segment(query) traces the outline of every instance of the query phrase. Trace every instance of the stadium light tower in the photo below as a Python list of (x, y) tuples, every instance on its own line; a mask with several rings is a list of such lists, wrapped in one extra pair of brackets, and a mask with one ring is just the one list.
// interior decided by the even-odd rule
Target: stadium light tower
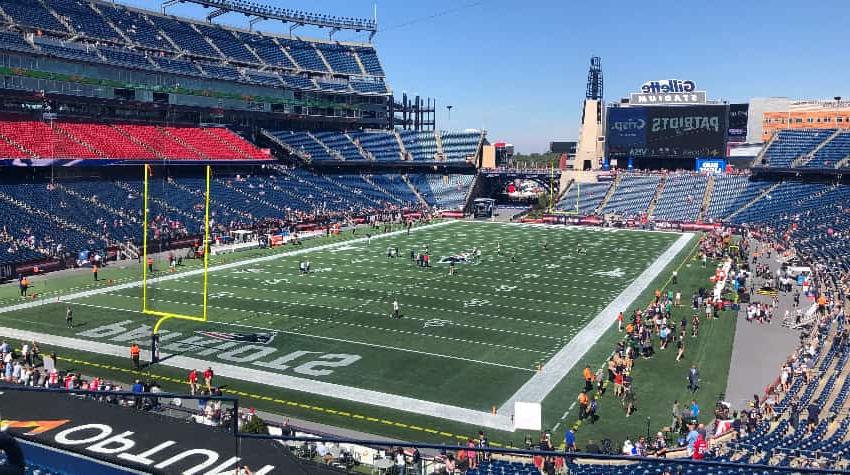
[(593, 56), (590, 62), (590, 67), (588, 73), (586, 95), (586, 99), (599, 100), (603, 100), (603, 75), (601, 67), (601, 57)]
[(448, 105), (446, 106), (448, 113), (448, 119), (450, 122), (451, 118), (451, 112), (453, 108), (453, 105)]

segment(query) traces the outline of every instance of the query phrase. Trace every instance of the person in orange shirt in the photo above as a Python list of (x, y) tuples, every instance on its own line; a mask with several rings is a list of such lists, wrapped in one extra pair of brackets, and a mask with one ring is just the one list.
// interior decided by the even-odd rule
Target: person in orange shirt
[(137, 343), (132, 343), (130, 347), (130, 355), (133, 367), (137, 372), (140, 368), (140, 348)]
[(579, 420), (583, 420), (587, 415), (587, 411), (589, 404), (589, 398), (586, 392), (582, 391), (578, 396), (579, 410)]
[(148, 257), (147, 261), (148, 271), (150, 273), (154, 272), (153, 271), (153, 265), (154, 261), (153, 258), (149, 257)]
[(622, 311), (618, 313), (617, 318), (618, 328), (618, 332), (622, 332), (623, 328), (624, 318), (623, 312)]
[(817, 301), (818, 307), (818, 311), (821, 315), (825, 314), (826, 310), (827, 298), (822, 294), (818, 297)]
[(660, 289), (656, 289), (655, 294), (655, 304), (658, 304), (660, 300), (661, 294), (661, 293)]
[(628, 323), (626, 327), (626, 333), (629, 334), (633, 333), (634, 329), (634, 325), (632, 323)]
[(589, 367), (585, 367), (583, 373), (584, 378), (585, 382), (585, 387), (584, 391), (587, 392), (592, 390), (593, 388), (593, 375)]
[(92, 267), (92, 269), (93, 277), (94, 281), (98, 281), (98, 268), (96, 264), (95, 263)]

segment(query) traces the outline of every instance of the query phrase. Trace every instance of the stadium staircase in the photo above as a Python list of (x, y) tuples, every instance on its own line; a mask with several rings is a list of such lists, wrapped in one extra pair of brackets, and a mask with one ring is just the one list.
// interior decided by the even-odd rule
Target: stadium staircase
[(419, 204), (427, 206), (428, 204), (420, 192), (412, 183), (409, 178), (407, 174), (402, 174), (401, 177), (417, 198)]
[(212, 39), (201, 31), (200, 31), (196, 25), (188, 23), (190, 29), (194, 30), (205, 42), (223, 58), (229, 58), (230, 56), (224, 53)]
[[(150, 203), (154, 203), (158, 205), (163, 209), (187, 219), (196, 219), (193, 215), (182, 209), (174, 206), (161, 198), (154, 196), (149, 196), (148, 199)], [(118, 187), (134, 195), (141, 196), (143, 193), (141, 189), (137, 189), (128, 183), (117, 180), (112, 182)]]
[(235, 186), (228, 180), (218, 178), (214, 180), (224, 187), (232, 191), (232, 192), (243, 196), (247, 199), (259, 202), (270, 208), (285, 214), (286, 213), (286, 209), (267, 200), (257, 193), (250, 193), (240, 188)]
[(306, 153), (286, 143), (269, 130), (262, 129), (260, 133), (264, 137), (282, 149), (289, 154), (298, 158), (305, 163), (310, 163), (311, 159)]
[(555, 203), (559, 203), (567, 193), (572, 185), (575, 183), (575, 179), (571, 177), (567, 178), (568, 177), (562, 175), (560, 184), (559, 185), (559, 191), (558, 195), (554, 201)]
[(409, 156), (402, 139), (398, 131), (394, 129), (392, 132), (398, 144), (401, 155), (401, 160), (407, 160)]
[(323, 63), (325, 68), (329, 71), (334, 71), (333, 67), (330, 64), (322, 50), (313, 46), (313, 48), (315, 51), (317, 55), (321, 60)]
[(664, 188), (666, 180), (666, 175), (662, 176), (657, 186), (654, 194), (651, 199), (647, 209), (647, 216), (653, 216), (659, 200)]
[(133, 42), (122, 29), (117, 27), (109, 17), (109, 16), (103, 14), (96, 2), (89, 3), (89, 5), (103, 21), (105, 23), (115, 32), (128, 44), (132, 44)]
[(365, 75), (367, 74), (367, 70), (360, 58), (358, 53), (355, 51), (352, 55), (352, 56), (363, 74)]
[(57, 12), (51, 6), (49, 2), (42, 2), (48, 12), (72, 34), (71, 41), (75, 40), (77, 38), (78, 34), (76, 30), (70, 22), (64, 17)]
[[(188, 139), (178, 134), (174, 131), (167, 128), (160, 128), (163, 134), (167, 136), (172, 140), (176, 142), (185, 148), (196, 154), (203, 159), (207, 160), (211, 158), (204, 153), (197, 146), (196, 148), (197, 143), (192, 144), (188, 142)], [(207, 146), (211, 146), (208, 143)]]
[(473, 178), (471, 183), (467, 191), (466, 195), (464, 199), (462, 208), (464, 212), (471, 211), (473, 204), (474, 199), (480, 194), (480, 189), (483, 184), (483, 180), (480, 179), (480, 175), (476, 174)]
[(799, 157), (792, 162), (791, 167), (793, 168), (800, 167), (804, 167), (815, 158), (815, 155), (822, 149), (826, 146), (834, 139), (840, 135), (840, 134), (844, 130), (838, 129), (824, 140), (808, 153)]
[(51, 127), (56, 134), (64, 136), (67, 140), (76, 143), (81, 146), (87, 149), (92, 153), (100, 157), (105, 158), (109, 158), (101, 151), (91, 144), (79, 137), (74, 135), (70, 132), (61, 127), (55, 123), (51, 123)]
[(375, 161), (374, 155), (366, 149), (357, 141), (353, 139), (349, 133), (344, 133), (345, 136), (354, 146), (364, 158), (371, 161)]
[(131, 220), (135, 217), (123, 210), (115, 208), (93, 196), (86, 196), (70, 187), (68, 187), (61, 183), (57, 183), (52, 184), (55, 188), (64, 192), (84, 202), (86, 202), (111, 214), (122, 218), (126, 220)]
[(703, 198), (701, 207), (698, 215), (696, 221), (701, 223), (704, 219), (705, 215), (709, 208), (711, 203), (711, 199), (713, 192), (716, 179), (715, 175), (709, 175), (706, 186), (705, 192)]
[(750, 164), (750, 167), (756, 167), (760, 166), (768, 149), (770, 148), (777, 139), (778, 134), (774, 134), (768, 142), (764, 145), (755, 158)]
[(763, 198), (771, 193), (777, 188), (781, 185), (781, 182), (772, 185), (766, 189), (757, 196), (743, 206), (736, 210), (728, 216), (727, 215), (726, 220), (730, 220), (745, 210), (752, 206), (758, 202)]
[(345, 160), (341, 153), (331, 148), (317, 137), (311, 132), (305, 133), (310, 137), (316, 142), (323, 147), (327, 154), (337, 160)]
[(436, 152), (441, 159), (440, 161), (445, 161), (446, 157), (444, 152), (441, 134), (439, 131), (435, 131), (434, 134), (436, 141)]
[(398, 199), (395, 195), (385, 188), (379, 185), (373, 180), (371, 175), (361, 173), (360, 176), (364, 181), (374, 188), (389, 196), (392, 196)]
[(624, 174), (620, 173), (615, 178), (613, 182), (607, 191), (603, 199), (595, 209), (593, 214), (600, 214), (607, 204), (608, 202), (615, 193), (616, 190), (622, 179), (623, 175)]

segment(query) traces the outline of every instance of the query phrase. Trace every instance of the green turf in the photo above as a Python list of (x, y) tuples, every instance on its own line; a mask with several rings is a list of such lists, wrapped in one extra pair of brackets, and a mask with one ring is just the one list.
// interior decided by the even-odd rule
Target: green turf
[[(445, 226), (365, 243), (274, 260), (210, 274), (210, 323), (202, 326), (187, 322), (169, 321), (163, 328), (183, 335), (164, 343), (164, 352), (175, 342), (191, 336), (194, 330), (278, 332), (270, 346), (276, 352), (258, 362), (297, 352), (313, 352), (293, 360), (284, 374), (486, 411), (501, 404), (532, 375), (537, 364), (545, 362), (676, 239), (675, 233), (607, 232), (576, 228), (547, 228), (478, 223), (455, 223)], [(474, 429), (464, 424), (265, 386), (259, 381), (227, 381), (245, 394), (256, 394), (376, 418), (371, 421), (259, 399), (258, 407), (375, 433), (428, 440), (445, 440), (445, 435), (406, 430), (406, 426), (437, 428), (446, 433), (470, 433)], [(133, 331), (152, 320), (135, 312), (140, 306), (140, 289), (136, 288), (75, 300), (77, 329), (64, 329), (64, 305), (50, 305), (0, 316), (1, 324), (54, 335), (77, 336), (115, 321), (130, 321), (126, 328)], [(199, 313), (200, 283), (198, 276), (160, 283), (150, 289), (151, 306), (164, 311)], [(409, 261), (410, 248), (421, 249), (428, 243), (435, 259), (479, 247), (484, 253), (479, 265), (457, 265), (458, 276), (448, 277), (447, 266), (438, 264), (424, 272)], [(544, 422), (552, 428), (574, 397), (575, 383), (567, 378), (544, 403)], [(332, 368), (333, 373), (314, 377), (294, 369), (323, 355), (340, 353), (360, 357), (349, 365)], [(222, 343), (210, 340), (202, 347), (173, 347), (196, 357), (200, 353), (212, 363), (225, 362), (211, 346)], [(134, 339), (146, 345), (145, 330), (106, 337), (100, 341), (126, 346)], [(640, 393), (643, 375), (635, 374), (641, 411), (635, 417), (669, 411), (643, 402), (653, 396)], [(90, 275), (76, 275), (48, 282), (46, 286), (77, 288), (90, 283)], [(605, 358), (613, 340), (608, 333), (600, 346), (589, 351), (587, 360)], [(581, 428), (583, 435), (614, 430), (604, 416), (610, 409), (603, 405), (598, 429)], [(680, 274), (683, 287), (690, 287), (705, 277), (684, 269)], [(115, 279), (133, 280), (139, 268), (133, 266), (122, 271), (108, 268)], [(299, 260), (310, 259), (314, 270), (330, 269), (302, 277), (297, 272)], [(401, 302), (403, 319), (391, 321), (389, 314), (393, 297)], [(115, 364), (115, 358), (78, 353), (80, 360)], [(159, 375), (182, 380), (181, 371), (159, 366)], [(386, 259), (387, 244), (399, 247), (401, 259)], [(0, 290), (0, 298), (17, 301), (8, 287)], [(213, 264), (236, 258), (232, 255), (213, 258)], [(658, 358), (638, 370), (650, 373)], [(580, 244), (588, 249), (586, 255), (574, 252)], [(496, 255), (497, 243), (501, 243), (503, 256)], [(593, 273), (619, 270), (612, 276)], [(705, 380), (712, 369), (701, 368)], [(388, 420), (404, 422), (400, 425), (387, 424)], [(515, 440), (516, 434), (499, 434)]]

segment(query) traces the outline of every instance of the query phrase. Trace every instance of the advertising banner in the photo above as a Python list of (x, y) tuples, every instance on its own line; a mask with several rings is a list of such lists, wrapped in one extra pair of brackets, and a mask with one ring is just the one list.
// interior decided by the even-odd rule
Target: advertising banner
[(708, 158), (697, 158), (696, 163), (696, 171), (703, 173), (717, 174), (721, 174), (725, 173), (726, 165), (726, 159)]
[(747, 141), (748, 114), (749, 104), (730, 104), (729, 107), (728, 132), (727, 136), (730, 143), (742, 143)]
[(650, 156), (660, 156), (676, 158), (716, 157), (725, 156), (728, 114), (726, 105), (677, 106), (647, 107), (648, 120), (646, 136), (647, 147)]
[(609, 108), (607, 115), (606, 156), (613, 158), (622, 158), (634, 155), (640, 155), (646, 146), (647, 114), (647, 108), (616, 108)]

